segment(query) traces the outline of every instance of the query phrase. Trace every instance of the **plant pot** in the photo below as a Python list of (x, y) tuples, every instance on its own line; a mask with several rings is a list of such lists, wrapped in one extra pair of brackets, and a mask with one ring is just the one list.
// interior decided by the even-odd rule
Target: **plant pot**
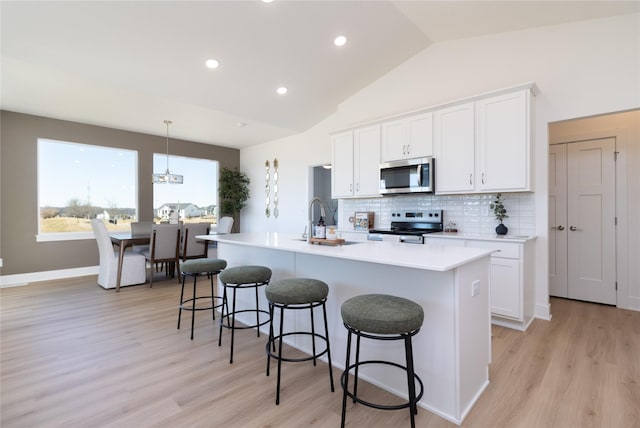
[(498, 235), (506, 235), (508, 231), (508, 228), (502, 223), (500, 223), (496, 228), (495, 230)]

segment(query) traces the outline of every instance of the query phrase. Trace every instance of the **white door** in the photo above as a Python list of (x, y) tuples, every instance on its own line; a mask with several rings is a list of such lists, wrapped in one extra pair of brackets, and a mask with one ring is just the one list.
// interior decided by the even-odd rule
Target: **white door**
[(549, 291), (551, 296), (568, 298), (567, 247), (567, 158), (567, 144), (550, 145), (549, 154), (549, 224), (551, 229), (549, 235)]
[[(550, 243), (555, 245), (549, 252), (555, 252), (555, 257), (550, 266), (550, 294), (564, 297), (564, 287), (562, 278), (565, 262), (567, 275), (566, 298), (616, 305), (615, 240), (615, 138), (609, 138), (564, 144), (554, 147), (550, 151), (550, 172), (553, 167), (555, 176), (550, 178), (550, 211), (550, 226), (555, 226), (550, 235)], [(566, 179), (566, 195), (563, 195), (562, 181)], [(562, 160), (562, 145), (566, 151), (566, 162)], [(563, 174), (563, 163), (567, 168)]]

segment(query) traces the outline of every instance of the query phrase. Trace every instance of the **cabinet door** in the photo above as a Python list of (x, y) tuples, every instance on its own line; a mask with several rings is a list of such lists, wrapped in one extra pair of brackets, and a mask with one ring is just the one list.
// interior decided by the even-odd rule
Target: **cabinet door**
[(435, 169), (436, 173), (436, 179), (435, 183), (436, 193), (459, 193), (474, 190), (474, 103), (468, 103), (444, 109), (435, 111), (434, 116), (434, 149), (436, 161)]
[(406, 120), (402, 119), (384, 123), (381, 126), (381, 156), (382, 162), (386, 162), (403, 159), (407, 156), (407, 149), (408, 141)]
[(529, 106), (530, 98), (529, 91), (527, 90), (476, 101), (476, 127), (477, 131), (476, 140), (477, 147), (476, 160), (476, 189), (483, 191), (503, 191), (530, 190), (530, 137), (529, 118), (530, 110)]
[(379, 196), (380, 139), (380, 125), (376, 125), (368, 127), (354, 130), (354, 187), (353, 196)]
[(407, 118), (408, 150), (407, 156), (410, 158), (419, 158), (433, 155), (433, 113), (429, 112)]
[(429, 112), (381, 124), (381, 156), (382, 162), (414, 158), (419, 158), (433, 155), (433, 113)]
[(353, 148), (353, 132), (346, 132), (340, 134), (332, 135), (332, 142), (333, 155), (332, 164), (332, 198), (336, 199), (343, 197), (349, 197), (353, 195), (353, 182), (354, 172), (353, 167), (354, 163)]
[(521, 291), (520, 268), (520, 260), (500, 258), (492, 256), (490, 264), (491, 298), (491, 312), (496, 315), (519, 319), (521, 315), (520, 295)]

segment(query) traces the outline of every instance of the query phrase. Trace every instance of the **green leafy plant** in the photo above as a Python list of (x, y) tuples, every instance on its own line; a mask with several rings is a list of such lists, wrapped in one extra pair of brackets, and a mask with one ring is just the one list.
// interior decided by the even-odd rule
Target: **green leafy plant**
[(250, 198), (249, 189), (250, 180), (246, 174), (236, 169), (231, 169), (222, 167), (220, 171), (219, 183), (220, 211), (220, 216), (230, 216), (234, 218), (234, 228), (238, 221), (238, 216), (242, 208), (246, 207), (246, 201)]
[(489, 207), (493, 210), (496, 220), (502, 223), (505, 218), (508, 218), (507, 211), (504, 205), (501, 193), (497, 193), (495, 201), (491, 202)]

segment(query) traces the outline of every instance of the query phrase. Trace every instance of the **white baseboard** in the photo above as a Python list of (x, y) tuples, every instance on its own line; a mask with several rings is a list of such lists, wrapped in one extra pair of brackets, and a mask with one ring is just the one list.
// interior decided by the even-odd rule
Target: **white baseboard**
[(99, 270), (99, 266), (90, 266), (92, 267), (87, 267), (67, 269), (20, 274), (0, 276), (0, 288), (28, 285), (29, 283), (50, 280), (69, 278), (93, 275), (97, 275)]
[(640, 311), (640, 297), (634, 297), (630, 296), (627, 300), (627, 309), (636, 311)]
[(536, 318), (545, 320), (550, 321), (552, 317), (551, 313), (550, 312), (550, 303), (549, 303), (545, 305), (536, 305), (535, 308), (535, 312), (534, 317)]

